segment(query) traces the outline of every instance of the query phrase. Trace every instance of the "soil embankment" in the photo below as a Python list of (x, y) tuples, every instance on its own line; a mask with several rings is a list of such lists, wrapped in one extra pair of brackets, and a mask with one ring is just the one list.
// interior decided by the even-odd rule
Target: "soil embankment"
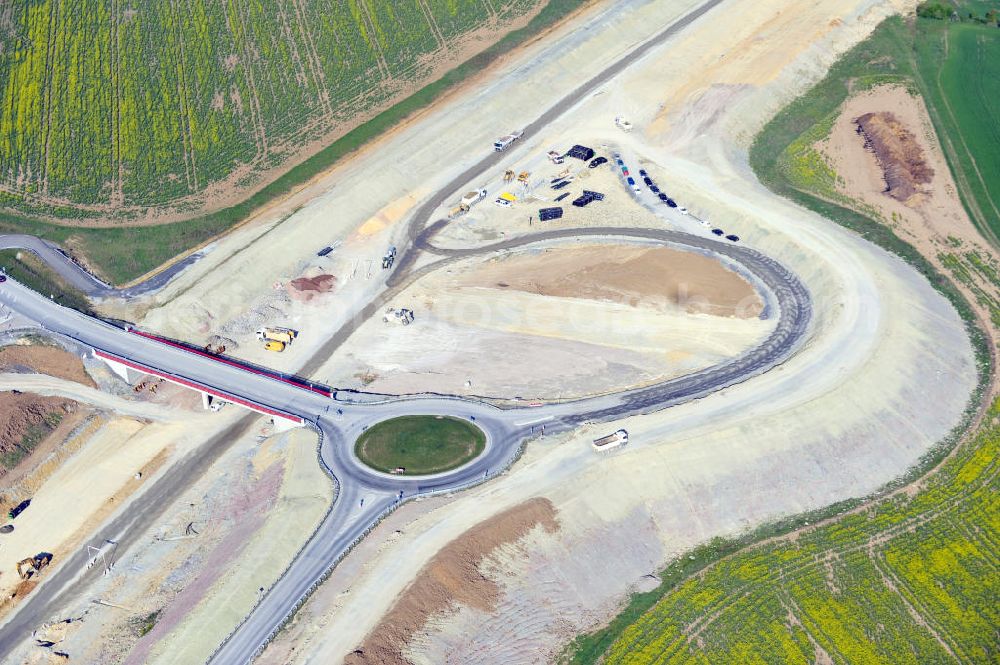
[(858, 133), (864, 137), (865, 147), (873, 152), (882, 170), (886, 186), (886, 193), (899, 201), (906, 202), (921, 191), (921, 186), (931, 182), (935, 172), (925, 157), (923, 149), (912, 132), (892, 112), (868, 112), (855, 119)]
[(486, 611), (492, 610), (499, 595), (499, 585), (480, 571), (480, 564), (500, 547), (517, 541), (539, 525), (549, 533), (559, 529), (554, 506), (548, 499), (534, 498), (513, 507), (473, 527), (445, 546), (419, 571), (415, 580), (403, 593), (392, 608), (358, 648), (344, 659), (347, 665), (406, 665), (410, 662), (403, 653), (411, 637), (419, 632), (433, 615), (448, 610), (456, 605), (464, 605)]

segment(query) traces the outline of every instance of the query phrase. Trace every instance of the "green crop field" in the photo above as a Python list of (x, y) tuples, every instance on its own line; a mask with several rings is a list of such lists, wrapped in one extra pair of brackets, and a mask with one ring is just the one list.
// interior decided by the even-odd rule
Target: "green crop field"
[[(589, 0), (353, 0), (322, 5), (304, 0), (280, 12), (272, 0), (250, 5), (231, 3), (150, 3), (150, 9), (99, 6), (91, 0), (9, 3), (0, 14), (0, 233), (31, 233), (63, 245), (107, 281), (123, 285), (227, 230), (265, 203), (284, 194), (437, 99), (442, 94), (585, 4)], [(226, 207), (213, 211), (205, 189), (239, 172), (238, 185), (252, 185), (258, 170), (279, 166), (296, 145), (322, 135), (330, 126), (389, 104), (394, 103), (311, 156)], [(450, 57), (435, 44), (493, 24), (492, 45), (405, 96), (405, 91), (418, 85), (430, 59)], [(129, 217), (149, 209), (171, 209), (188, 220), (154, 226), (129, 226)], [(85, 43), (58, 27), (79, 24), (88, 13), (96, 15)], [(541, 8), (524, 27), (503, 34), (502, 26), (541, 3)], [(141, 62), (138, 75), (130, 67), (112, 72), (110, 62)], [(111, 50), (111, 32), (122, 49)], [(386, 70), (381, 63), (387, 56), (394, 63)], [(420, 44), (432, 44), (430, 51), (417, 51)], [(66, 69), (56, 77), (45, 72)]]
[(539, 0), (347, 0), (340, 2), (253, 0), (124, 3), (119, 0), (34, 0), (7, 4), (0, 25), (0, 177), (4, 203), (24, 209), (97, 215), (116, 209), (162, 205), (202, 194), (208, 186), (238, 172), (241, 184), (252, 181), (256, 173), (277, 165), (301, 146), (394, 97), (401, 90), (431, 73), (435, 60), (445, 59), (463, 35), (487, 26), (500, 26), (537, 5)]
[(917, 69), (923, 92), (933, 113), (933, 118), (964, 202), (973, 220), (982, 233), (996, 245), (1000, 244), (1000, 118), (1000, 29), (976, 23), (957, 23), (927, 20), (920, 20), (920, 38), (915, 41)]
[(428, 416), (404, 416), (390, 419), (376, 424), (364, 432), (355, 443), (355, 453), (362, 462), (380, 471), (390, 472), (399, 467), (405, 468), (404, 475), (419, 475), (437, 473), (458, 467), (480, 455), (485, 447), (485, 435), (478, 427), (466, 421), (450, 417)]

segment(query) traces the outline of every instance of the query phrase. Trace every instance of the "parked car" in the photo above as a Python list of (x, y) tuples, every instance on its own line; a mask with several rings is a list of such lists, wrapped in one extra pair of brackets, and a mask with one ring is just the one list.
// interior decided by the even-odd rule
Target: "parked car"
[(727, 237), (725, 238), (733, 242), (738, 242), (740, 238), (736, 235), (732, 234), (724, 236)]
[(666, 202), (669, 198), (666, 193), (659, 192), (658, 196), (661, 201)]
[(647, 177), (647, 173), (646, 170), (642, 169), (640, 169), (639, 173), (643, 178)]
[(627, 182), (629, 186), (635, 186), (635, 182), (634, 178), (631, 177), (627, 177)]
[(722, 236), (724, 235), (724, 231), (723, 230), (718, 228), (714, 228), (713, 230), (712, 228), (712, 233), (718, 236)]
[(595, 158), (588, 164), (588, 168), (592, 169), (604, 164), (608, 162), (607, 158), (601, 156)]
[(0, 283), (6, 282), (7, 278), (5, 275), (1, 274), (0, 275)]
[(650, 184), (650, 190), (654, 193), (659, 193), (660, 191), (659, 187), (654, 184)]
[(671, 198), (667, 198), (665, 202), (668, 206), (672, 208), (676, 208), (677, 206), (676, 202), (672, 199)]

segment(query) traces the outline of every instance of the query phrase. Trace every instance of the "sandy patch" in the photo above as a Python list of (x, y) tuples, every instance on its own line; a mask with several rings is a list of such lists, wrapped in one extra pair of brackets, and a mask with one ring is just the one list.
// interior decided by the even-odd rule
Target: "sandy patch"
[(499, 584), (482, 573), (481, 563), (501, 547), (515, 543), (539, 525), (549, 534), (559, 529), (555, 508), (547, 499), (532, 499), (496, 515), (470, 529), (446, 545), (430, 560), (362, 644), (344, 659), (348, 665), (382, 664), (387, 665), (405, 665), (411, 661), (404, 655), (409, 639), (424, 627), (431, 617), (460, 605), (488, 611), (493, 609), (499, 594)]
[[(55, 564), (76, 548), (89, 531), (125, 501), (142, 484), (134, 475), (141, 471), (147, 479), (165, 459), (161, 455), (166, 449), (163, 441), (154, 435), (157, 428), (150, 428), (139, 421), (123, 418), (103, 424), (75, 454), (66, 459), (32, 497), (32, 504), (16, 521), (16, 530), (4, 537), (0, 558), (5, 575), (0, 576), (0, 593), (7, 597), (18, 577), (12, 573), (15, 561), (41, 551), (53, 552)], [(7, 611), (11, 605), (6, 603), (0, 611)]]
[(514, 289), (541, 295), (602, 300), (631, 305), (674, 305), (688, 312), (751, 318), (761, 314), (763, 304), (751, 285), (743, 278), (711, 258), (699, 254), (660, 247), (650, 248), (608, 245), (573, 248), (555, 247), (538, 254), (517, 254), (482, 266), (459, 281), (462, 286), (477, 286), (496, 289)]

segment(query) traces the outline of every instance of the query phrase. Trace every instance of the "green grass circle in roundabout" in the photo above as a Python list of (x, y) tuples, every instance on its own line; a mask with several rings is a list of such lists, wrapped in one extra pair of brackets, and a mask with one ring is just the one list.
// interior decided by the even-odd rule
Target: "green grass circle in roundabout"
[(468, 421), (452, 417), (420, 415), (392, 418), (375, 424), (362, 433), (355, 443), (355, 454), (361, 462), (375, 470), (407, 476), (437, 474), (460, 467), (480, 455), (485, 447), (486, 437), (483, 431)]

